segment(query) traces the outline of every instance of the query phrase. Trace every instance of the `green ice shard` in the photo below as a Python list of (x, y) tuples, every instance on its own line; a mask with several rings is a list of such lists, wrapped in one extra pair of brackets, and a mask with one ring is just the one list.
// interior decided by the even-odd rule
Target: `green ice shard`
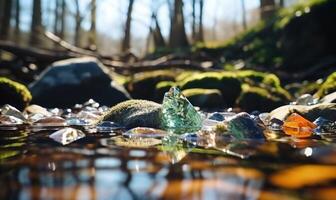
[(178, 87), (173, 87), (166, 93), (165, 93), (162, 105), (161, 120), (161, 125), (163, 129), (170, 131), (177, 134), (182, 134), (188, 132), (192, 132), (200, 130), (202, 126), (202, 117), (188, 100), (181, 92)]

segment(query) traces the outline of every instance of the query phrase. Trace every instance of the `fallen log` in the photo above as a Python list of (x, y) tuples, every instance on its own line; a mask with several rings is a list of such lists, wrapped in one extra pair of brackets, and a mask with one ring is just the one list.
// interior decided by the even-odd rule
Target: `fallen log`
[(0, 50), (6, 51), (25, 61), (36, 60), (34, 61), (43, 62), (53, 62), (59, 60), (70, 58), (76, 56), (68, 52), (58, 52), (30, 47), (25, 47), (19, 46), (12, 42), (6, 41), (0, 41)]

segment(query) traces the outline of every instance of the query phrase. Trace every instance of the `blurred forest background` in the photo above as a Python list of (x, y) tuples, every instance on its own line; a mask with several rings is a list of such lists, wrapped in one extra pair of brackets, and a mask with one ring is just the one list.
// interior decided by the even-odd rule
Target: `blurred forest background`
[[(162, 47), (166, 45), (172, 47), (179, 47), (200, 42), (216, 43), (225, 41), (233, 37), (257, 23), (262, 18), (266, 19), (270, 16), (270, 12), (274, 12), (280, 7), (292, 5), (300, 0), (187, 0), (183, 1), (159, 0), (131, 0), (127, 1), (109, 0), (10, 0), (2, 0), (0, 4), (1, 16), (0, 40), (9, 40), (21, 45), (48, 48), (54, 48), (53, 43), (49, 41), (41, 34), (41, 30), (51, 32), (66, 41), (78, 47), (88, 48), (96, 46), (98, 51), (108, 55), (130, 51), (139, 57), (154, 51), (155, 47)], [(173, 20), (182, 15), (181, 20)], [(181, 7), (174, 10), (174, 6)], [(187, 37), (187, 41), (182, 37)]]

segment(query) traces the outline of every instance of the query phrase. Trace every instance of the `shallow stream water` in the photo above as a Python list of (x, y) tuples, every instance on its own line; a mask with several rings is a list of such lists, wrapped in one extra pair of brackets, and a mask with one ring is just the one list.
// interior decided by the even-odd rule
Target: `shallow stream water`
[(230, 150), (244, 155), (249, 154), (248, 158), (244, 159), (215, 151), (204, 151), (198, 148), (184, 148), (165, 150), (165, 148), (139, 148), (125, 147), (115, 144), (111, 138), (116, 137), (122, 133), (108, 134), (89, 134), (84, 138), (65, 146), (55, 142), (48, 137), (54, 131), (46, 131), (32, 132), (28, 130), (14, 131), (0, 131), (0, 199), (166, 199), (309, 199), (334, 199), (336, 195), (336, 148), (333, 141), (310, 139), (303, 140), (288, 138), (265, 142), (257, 145), (246, 143), (239, 144)]

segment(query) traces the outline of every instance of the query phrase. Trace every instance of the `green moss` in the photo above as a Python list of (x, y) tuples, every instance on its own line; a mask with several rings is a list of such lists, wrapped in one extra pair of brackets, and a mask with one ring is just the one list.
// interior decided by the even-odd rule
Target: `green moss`
[(283, 98), (278, 97), (279, 94), (274, 93), (276, 92), (269, 91), (263, 88), (255, 87), (251, 87), (246, 84), (244, 84), (242, 93), (238, 99), (237, 100), (237, 105), (242, 109), (249, 112), (256, 110), (260, 111), (261, 112), (269, 112), (274, 109), (278, 107), (287, 103)]
[(245, 83), (248, 83), (249, 85), (258, 87), (263, 88), (270, 91), (271, 92), (276, 96), (280, 98), (285, 100), (289, 100), (292, 98), (290, 94), (281, 86), (280, 80), (276, 75), (269, 73), (260, 72), (251, 70), (247, 70), (245, 71), (241, 71), (237, 72), (237, 76)]
[(278, 19), (275, 24), (275, 28), (280, 29), (284, 28), (294, 17), (299, 16), (310, 11), (310, 9), (314, 6), (316, 6), (327, 2), (327, 0), (306, 0), (304, 1), (300, 1), (300, 3), (298, 3), (290, 7), (286, 8), (280, 10), (278, 14)]
[(227, 106), (232, 106), (239, 95), (241, 91), (241, 83), (237, 78), (235, 74), (236, 73), (226, 72), (206, 72), (204, 73), (196, 74), (188, 78), (187, 78), (181, 82), (179, 84), (182, 90), (194, 88), (213, 89), (217, 89), (222, 92), (223, 99)]
[(21, 110), (23, 110), (29, 104), (32, 99), (31, 93), (30, 92), (27, 88), (27, 87), (19, 83), (3, 77), (0, 77), (0, 92), (1, 96), (0, 101), (0, 105), (9, 104)]
[(155, 94), (156, 86), (159, 82), (164, 81), (175, 81), (176, 73), (172, 71), (166, 70), (158, 70), (156, 71), (139, 73), (135, 75), (134, 76), (128, 84), (127, 82), (127, 87), (132, 97), (136, 99), (140, 99), (155, 100)]
[(187, 78), (194, 75), (195, 74), (200, 73), (196, 71), (183, 71), (183, 72), (179, 74), (176, 78), (177, 83), (178, 82), (182, 81)]
[(156, 128), (160, 128), (160, 119), (161, 105), (151, 101), (143, 100), (129, 100), (120, 103), (112, 107), (98, 122), (103, 121), (112, 121), (124, 126), (128, 128), (131, 128), (139, 126)]
[(217, 108), (223, 106), (223, 100), (222, 95), (220, 91), (216, 89), (208, 89), (194, 88), (192, 89), (187, 89), (182, 91), (182, 92), (191, 103), (195, 106), (197, 106), (203, 108)]
[(336, 72), (335, 72), (331, 74), (330, 74), (320, 88), (315, 95), (316, 96), (320, 98), (326, 95), (336, 91)]
[[(255, 26), (222, 44), (209, 44), (207, 43), (199, 44), (194, 48), (196, 52), (205, 52), (213, 57), (218, 59), (225, 58), (225, 63), (232, 62), (242, 59), (252, 66), (273, 67), (283, 67), (285, 68), (297, 65), (297, 60), (303, 59), (308, 60), (305, 55), (294, 57), (298, 51), (305, 51), (307, 45), (297, 41), (296, 36), (301, 39), (302, 31), (296, 31), (295, 28), (299, 28), (299, 30), (305, 30), (306, 27), (308, 32), (318, 32), (314, 29), (327, 27), (329, 22), (325, 22), (325, 25), (316, 26), (309, 24), (314, 24), (318, 23), (318, 20), (324, 21), (320, 13), (325, 11), (332, 12), (333, 7), (335, 2), (328, 0), (304, 0), (293, 6), (283, 9), (279, 9), (275, 16), (259, 23)], [(291, 46), (293, 41), (293, 45), (297, 45), (298, 50), (292, 48), (286, 49), (290, 44)], [(308, 34), (306, 40), (313, 40), (312, 36)], [(301, 17), (302, 21), (297, 21), (297, 17)], [(330, 7), (330, 9), (324, 9), (321, 7)], [(312, 50), (310, 51), (313, 53), (316, 51)], [(333, 34), (330, 30), (328, 33)], [(319, 53), (317, 57), (321, 56)], [(310, 62), (306, 64), (309, 66)]]

